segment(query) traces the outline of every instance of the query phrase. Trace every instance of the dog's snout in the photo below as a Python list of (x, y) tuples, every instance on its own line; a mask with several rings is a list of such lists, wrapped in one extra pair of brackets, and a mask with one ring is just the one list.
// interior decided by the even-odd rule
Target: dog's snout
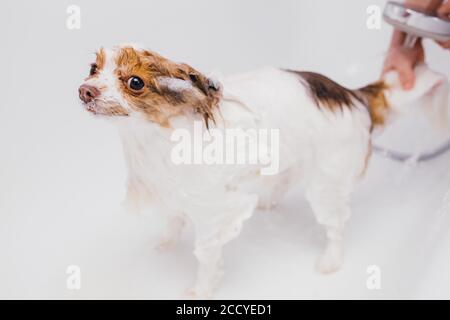
[(91, 85), (84, 84), (79, 87), (79, 96), (82, 101), (86, 103), (93, 101), (96, 98), (100, 95), (100, 93), (99, 89)]

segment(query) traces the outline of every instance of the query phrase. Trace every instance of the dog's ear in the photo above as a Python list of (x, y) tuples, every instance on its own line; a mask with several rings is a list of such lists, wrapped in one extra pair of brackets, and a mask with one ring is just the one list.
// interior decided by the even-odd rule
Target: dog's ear
[(152, 52), (148, 52), (147, 55), (151, 57), (151, 62), (149, 65), (153, 74), (155, 74), (157, 79), (168, 78), (183, 80), (192, 85), (193, 88), (196, 88), (207, 97), (213, 97), (221, 93), (221, 85), (216, 81), (207, 77), (189, 65), (182, 63), (178, 64), (162, 57)]
[(196, 111), (202, 114), (207, 128), (209, 128), (209, 123), (210, 119), (215, 124), (215, 119), (213, 113), (219, 102), (222, 94), (222, 89), (220, 84), (216, 81), (205, 76), (204, 75), (188, 65), (182, 63), (181, 68), (192, 84), (195, 87), (204, 94), (205, 98), (197, 106)]
[(222, 96), (222, 89), (219, 83), (207, 77), (187, 64), (174, 62), (150, 51), (145, 51), (144, 54), (151, 76), (152, 90), (158, 93), (166, 100), (172, 103), (172, 104), (190, 106), (194, 112), (201, 114), (205, 121), (206, 126), (209, 127), (210, 120), (215, 123), (214, 112)]
[(218, 114), (217, 110), (222, 94), (220, 85), (188, 65), (174, 62), (151, 51), (129, 47), (122, 47), (116, 60), (118, 74), (124, 79), (133, 75), (142, 79), (145, 85), (139, 93), (134, 91), (125, 84), (123, 84), (126, 95), (131, 104), (155, 121), (168, 126), (169, 118), (181, 115), (192, 116), (197, 113), (203, 118), (207, 127), (210, 121), (215, 122), (214, 115)]
[(206, 125), (209, 129), (209, 121), (215, 122), (213, 113), (219, 102), (222, 95), (222, 89), (220, 83), (207, 77), (187, 64), (178, 64), (168, 61), (164, 66), (163, 77), (165, 84), (170, 83), (174, 86), (166, 86), (167, 91), (166, 94), (170, 95), (174, 95), (174, 97), (179, 97), (193, 107), (195, 112), (200, 113), (204, 119)]
[(222, 90), (219, 83), (207, 77), (187, 64), (183, 63), (176, 63), (153, 52), (149, 51), (143, 52), (149, 61), (148, 63), (150, 70), (157, 78), (166, 77), (178, 79), (187, 81), (207, 96), (213, 96)]
[(200, 90), (204, 95), (209, 96), (213, 96), (220, 92), (221, 90), (220, 84), (216, 81), (207, 77), (187, 64), (181, 64), (179, 68), (182, 73), (183, 73), (185, 78), (191, 82), (193, 86)]

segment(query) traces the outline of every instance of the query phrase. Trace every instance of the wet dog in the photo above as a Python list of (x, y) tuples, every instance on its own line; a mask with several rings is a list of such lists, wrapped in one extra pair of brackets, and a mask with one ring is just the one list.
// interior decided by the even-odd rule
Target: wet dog
[[(175, 244), (187, 218), (195, 225), (195, 253), (199, 263), (197, 281), (191, 292), (196, 297), (210, 297), (221, 276), (222, 247), (239, 234), (243, 223), (258, 208), (270, 208), (276, 205), (287, 191), (297, 182), (301, 182), (318, 223), (325, 227), (328, 243), (315, 264), (321, 273), (330, 273), (339, 269), (343, 261), (343, 248), (344, 224), (351, 214), (350, 199), (357, 182), (364, 174), (370, 159), (372, 132), (383, 128), (391, 121), (408, 110), (412, 102), (425, 98), (424, 111), (434, 123), (446, 127), (448, 86), (445, 78), (422, 65), (416, 68), (417, 82), (412, 91), (402, 91), (396, 74), (390, 73), (382, 80), (356, 90), (347, 89), (326, 77), (316, 73), (269, 68), (216, 80), (211, 79), (187, 64), (173, 62), (151, 51), (133, 46), (120, 46), (110, 49), (100, 49), (88, 77), (79, 89), (79, 95), (86, 110), (94, 115), (107, 119), (117, 126), (122, 140), (128, 169), (128, 187), (126, 202), (132, 209), (150, 205), (166, 215), (168, 222), (160, 248), (166, 248)], [(264, 173), (265, 165), (260, 161), (234, 162), (207, 161), (206, 153), (219, 159), (222, 151), (216, 146), (212, 151), (205, 148), (193, 163), (183, 165), (173, 159), (179, 158), (200, 139), (227, 144), (227, 129), (240, 129), (245, 138), (238, 145), (236, 158), (247, 150), (251, 157), (253, 150), (263, 151), (270, 160), (277, 159), (276, 172)], [(174, 151), (181, 133), (190, 133), (192, 141), (184, 143), (182, 150)], [(253, 139), (260, 130), (276, 130), (271, 139)], [(223, 132), (221, 141), (213, 132)], [(251, 149), (256, 140), (257, 148)]]

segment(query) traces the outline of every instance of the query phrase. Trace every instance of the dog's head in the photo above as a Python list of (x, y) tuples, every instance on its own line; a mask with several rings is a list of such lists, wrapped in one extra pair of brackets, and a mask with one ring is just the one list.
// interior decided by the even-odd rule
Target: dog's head
[(141, 116), (162, 126), (169, 126), (170, 118), (178, 115), (196, 113), (200, 114), (208, 125), (208, 121), (214, 121), (214, 112), (221, 96), (221, 86), (188, 65), (173, 62), (153, 52), (132, 46), (120, 46), (109, 49), (101, 49), (97, 52), (95, 62), (91, 64), (89, 74), (85, 81), (79, 88), (79, 96), (86, 110), (96, 115), (111, 117), (118, 117)]

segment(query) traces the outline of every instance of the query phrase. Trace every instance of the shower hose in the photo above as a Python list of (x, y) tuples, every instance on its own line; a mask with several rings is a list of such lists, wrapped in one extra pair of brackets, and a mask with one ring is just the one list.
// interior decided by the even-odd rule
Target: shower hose
[(392, 150), (375, 145), (373, 146), (373, 150), (384, 157), (395, 161), (402, 162), (412, 161), (417, 162), (424, 162), (432, 160), (442, 155), (448, 151), (450, 151), (450, 139), (439, 147), (433, 150), (421, 153), (415, 154), (399, 152), (394, 150)]

